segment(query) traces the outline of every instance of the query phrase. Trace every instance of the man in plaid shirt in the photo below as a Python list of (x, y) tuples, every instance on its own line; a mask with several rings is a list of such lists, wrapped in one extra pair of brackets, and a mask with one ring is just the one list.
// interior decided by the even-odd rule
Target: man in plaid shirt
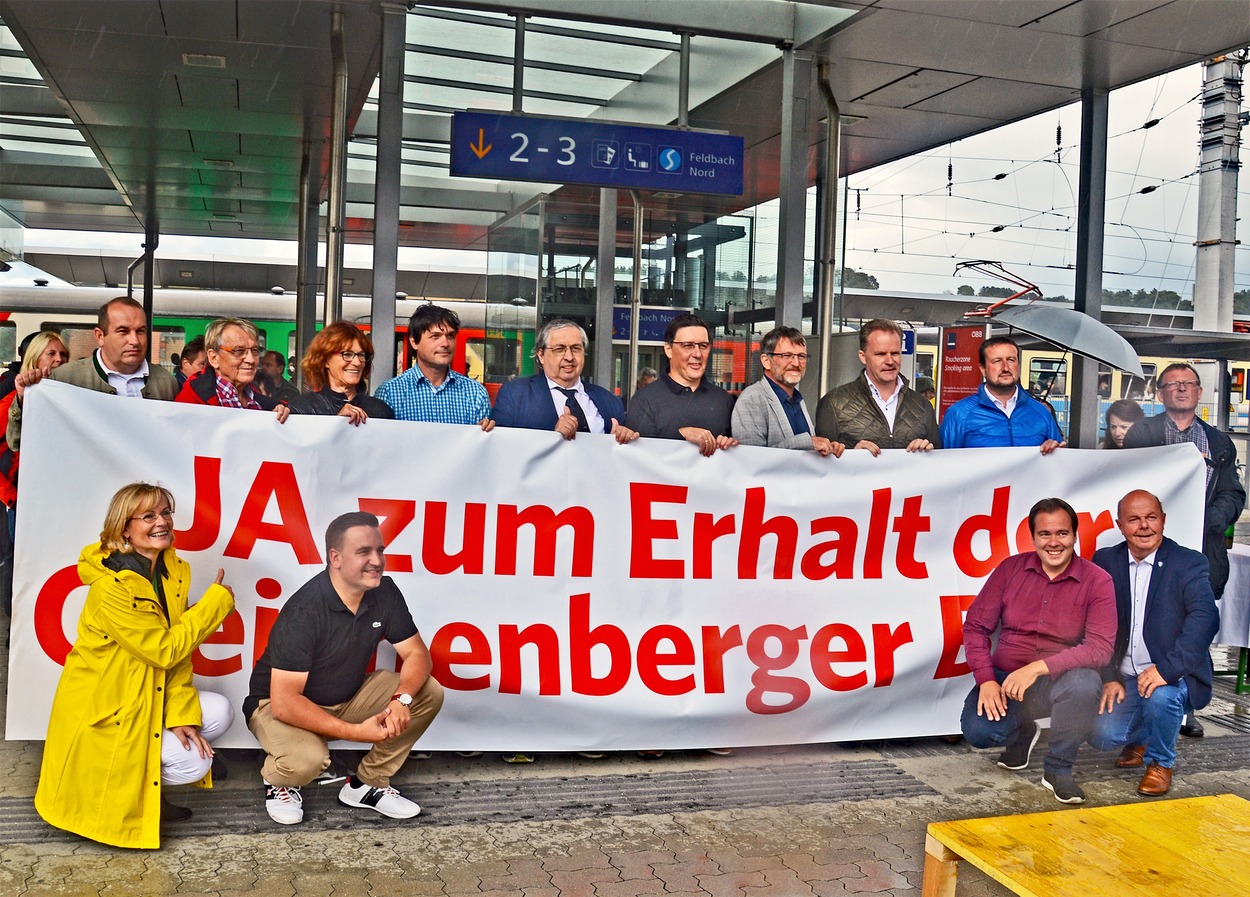
[(380, 385), (374, 394), (394, 410), (398, 420), (476, 425), (489, 432), (495, 424), (490, 418), (491, 405), (487, 391), (482, 384), (451, 369), (460, 322), (456, 312), (431, 304), (419, 306), (410, 319), (408, 339), (416, 357), (416, 364), (404, 373)]

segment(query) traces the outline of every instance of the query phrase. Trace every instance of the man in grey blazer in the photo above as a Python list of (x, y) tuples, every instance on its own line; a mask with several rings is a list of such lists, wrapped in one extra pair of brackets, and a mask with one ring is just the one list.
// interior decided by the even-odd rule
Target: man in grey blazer
[(766, 376), (742, 392), (733, 410), (732, 431), (741, 444), (815, 451), (825, 456), (840, 456), (845, 448), (843, 444), (815, 435), (812, 420), (802, 396), (797, 387), (803, 376), (808, 360), (804, 336), (796, 328), (778, 327), (766, 334), (760, 343), (761, 361)]

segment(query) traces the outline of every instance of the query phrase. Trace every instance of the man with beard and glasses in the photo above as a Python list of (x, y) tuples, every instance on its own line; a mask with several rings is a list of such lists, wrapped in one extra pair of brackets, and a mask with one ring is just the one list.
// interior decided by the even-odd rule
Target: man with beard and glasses
[(815, 434), (810, 415), (802, 395), (798, 389), (808, 362), (805, 337), (797, 329), (779, 326), (764, 336), (760, 344), (760, 358), (765, 377), (743, 391), (735, 405), (732, 416), (732, 431), (741, 444), (804, 450), (813, 450), (824, 456), (840, 457), (845, 448), (843, 444)]
[(879, 456), (881, 449), (904, 449), (910, 452), (929, 451), (942, 446), (933, 406), (910, 386), (901, 374), (903, 332), (896, 322), (876, 318), (862, 326), (859, 335), (859, 358), (864, 367), (861, 375), (833, 390), (821, 399), (817, 407), (816, 432), (821, 436)]
[[(416, 817), (421, 808), (389, 784), (442, 706), (443, 689), (431, 675), (432, 661), (401, 593), (391, 578), (383, 576), (385, 547), (376, 516), (352, 511), (333, 520), (326, 532), (327, 568), (299, 589), (283, 607), (272, 628), (267, 645), (250, 678), (250, 693), (243, 705), (244, 718), (266, 754), (262, 767), (267, 812), (277, 824), (297, 824), (303, 820), (301, 788), (330, 766), (329, 740), (341, 740), (373, 744), (337, 795), (340, 802), (348, 806), (372, 809), (393, 819)], [(401, 663), (399, 672), (383, 669), (367, 672), (379, 642), (390, 641)]]

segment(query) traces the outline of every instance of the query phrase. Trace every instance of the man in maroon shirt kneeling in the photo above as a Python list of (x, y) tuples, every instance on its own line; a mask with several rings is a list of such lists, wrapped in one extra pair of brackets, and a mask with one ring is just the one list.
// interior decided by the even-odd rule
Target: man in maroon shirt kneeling
[[(1030, 511), (1029, 524), (1035, 550), (1008, 557), (991, 574), (967, 613), (963, 634), (966, 659), (977, 682), (965, 701), (961, 723), (963, 735), (975, 748), (1006, 746), (997, 764), (1011, 770), (1026, 769), (1040, 734), (1036, 719), (1051, 717), (1051, 734), (1041, 783), (1062, 803), (1082, 803), (1086, 796), (1071, 774), (1078, 749), (1090, 733), (1101, 697), (1100, 669), (1110, 661), (1118, 625), (1112, 578), (1092, 562), (1076, 556), (1077, 515), (1071, 506), (1059, 498), (1039, 500)], [(994, 647), (990, 641), (997, 630), (1000, 634)]]

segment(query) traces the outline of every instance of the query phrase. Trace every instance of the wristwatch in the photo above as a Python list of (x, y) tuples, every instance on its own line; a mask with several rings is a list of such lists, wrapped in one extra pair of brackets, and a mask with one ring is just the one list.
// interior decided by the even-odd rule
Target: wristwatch
[(406, 708), (410, 707), (413, 701), (413, 699), (411, 695), (404, 693), (397, 693), (392, 696), (391, 700), (396, 701)]

